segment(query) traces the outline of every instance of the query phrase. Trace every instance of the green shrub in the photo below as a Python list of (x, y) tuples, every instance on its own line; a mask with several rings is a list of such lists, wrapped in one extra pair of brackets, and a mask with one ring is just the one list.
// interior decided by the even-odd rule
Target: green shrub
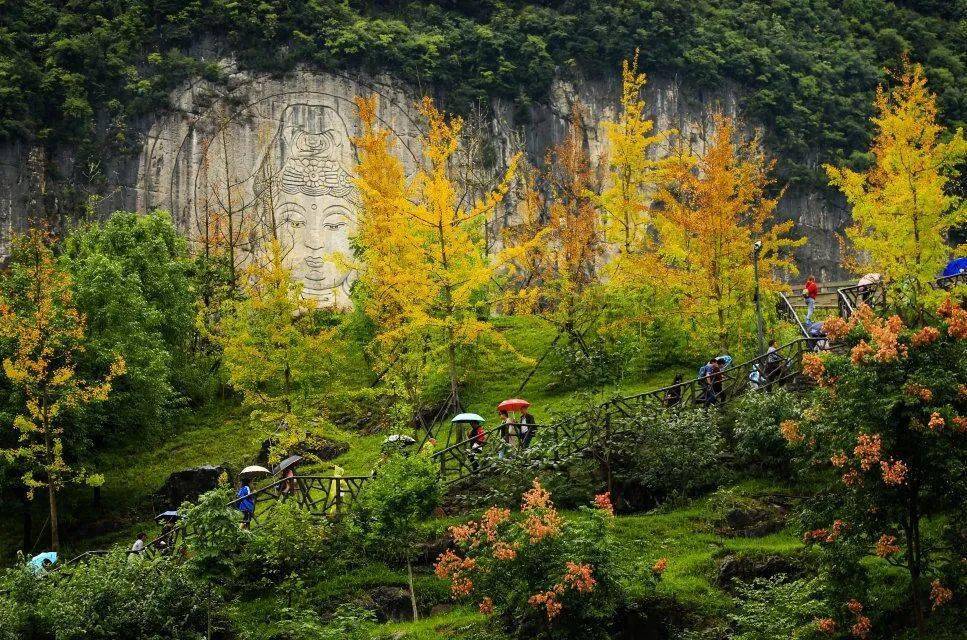
[(725, 442), (719, 431), (720, 414), (714, 410), (684, 408), (666, 409), (653, 404), (644, 407), (633, 417), (612, 421), (611, 428), (613, 434), (608, 446), (608, 454), (615, 483), (615, 501), (641, 508), (656, 505), (668, 497), (687, 496), (715, 486), (723, 480), (724, 472), (722, 461), (726, 451)]
[(55, 573), (37, 574), (22, 565), (7, 571), (0, 583), (8, 592), (0, 598), (0, 637), (4, 640), (54, 638), (65, 640), (115, 640), (119, 638), (166, 638), (174, 640), (196, 640), (212, 628), (225, 628), (223, 604), (215, 592), (197, 579), (189, 566), (167, 558), (146, 559), (128, 557), (126, 551), (118, 550), (111, 554), (66, 567)]
[(786, 472), (790, 469), (791, 454), (780, 432), (780, 424), (786, 420), (799, 420), (802, 415), (802, 401), (799, 396), (784, 389), (777, 389), (764, 393), (748, 393), (741, 396), (731, 405), (728, 417), (732, 420), (733, 435), (737, 462), (744, 467), (752, 467), (775, 472)]
[(733, 640), (775, 640), (781, 638), (795, 640), (823, 637), (813, 621), (820, 618), (827, 608), (821, 596), (822, 586), (817, 579), (787, 581), (783, 574), (767, 579), (759, 578), (748, 584), (740, 584), (738, 588), (737, 609), (730, 617), (736, 630), (732, 636)]
[(263, 587), (299, 577), (319, 577), (343, 564), (345, 556), (334, 554), (330, 544), (334, 527), (313, 517), (309, 511), (299, 506), (294, 499), (276, 505), (260, 519), (258, 526), (253, 527), (249, 538), (238, 559), (238, 569), (243, 580), (252, 588)]
[(431, 516), (440, 501), (441, 489), (435, 462), (422, 452), (408, 456), (394, 454), (378, 466), (377, 474), (364, 485), (353, 505), (350, 517), (350, 530), (356, 534), (358, 542), (374, 557), (398, 562), (405, 561), (407, 567), (412, 604), (415, 614), (417, 607), (413, 582), (411, 562), (416, 550), (415, 545), (420, 535), (420, 523)]

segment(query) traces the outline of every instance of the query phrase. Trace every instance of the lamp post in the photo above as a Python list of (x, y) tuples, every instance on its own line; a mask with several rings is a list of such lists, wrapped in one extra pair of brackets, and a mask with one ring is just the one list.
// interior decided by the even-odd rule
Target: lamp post
[(754, 293), (754, 300), (756, 308), (757, 322), (757, 332), (759, 355), (765, 354), (764, 333), (764, 325), (762, 313), (759, 279), (758, 261), (762, 246), (761, 241), (755, 241), (753, 249), (753, 262), (755, 286)]

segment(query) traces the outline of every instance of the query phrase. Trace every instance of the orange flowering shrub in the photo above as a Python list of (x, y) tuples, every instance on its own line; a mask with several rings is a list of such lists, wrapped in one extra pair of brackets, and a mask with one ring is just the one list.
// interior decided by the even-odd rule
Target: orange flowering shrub
[(854, 364), (859, 364), (865, 361), (867, 357), (874, 353), (874, 349), (864, 340), (862, 340), (851, 349), (850, 356), (851, 362)]
[(815, 621), (817, 629), (821, 632), (830, 635), (835, 634), (838, 628), (836, 622), (831, 618), (823, 618)]
[(951, 601), (953, 597), (953, 592), (941, 584), (939, 580), (934, 580), (931, 584), (930, 598), (932, 603), (932, 609), (936, 609)]
[(872, 625), (870, 619), (866, 616), (860, 615), (856, 617), (856, 621), (851, 628), (851, 634), (858, 638), (866, 638), (872, 629)]
[(799, 429), (799, 423), (793, 420), (786, 420), (780, 423), (780, 432), (785, 439), (791, 444), (799, 444), (803, 442), (805, 438)]
[[(963, 493), (962, 468), (967, 440), (967, 350), (967, 315), (952, 299), (940, 308), (940, 320), (926, 312), (916, 326), (906, 326), (899, 317), (879, 318), (868, 308), (856, 313), (848, 323), (832, 323), (840, 351), (824, 354), (821, 363), (807, 365), (808, 375), (821, 381), (794, 432), (787, 428), (796, 441), (815, 442), (815, 447), (799, 449), (800, 472), (826, 488), (815, 508), (804, 513), (804, 542), (816, 544), (838, 588), (856, 588), (864, 571), (863, 559), (868, 555), (883, 558), (912, 575), (929, 575), (937, 566), (958, 566), (962, 558), (951, 548), (909, 548), (906, 538), (884, 532), (908, 531), (911, 513), (918, 514), (911, 535), (921, 536), (921, 522), (935, 522), (944, 531), (930, 533), (945, 539), (957, 535), (954, 524), (940, 515), (952, 513)], [(849, 604), (848, 622), (837, 618), (839, 633), (845, 631), (860, 639), (872, 634), (874, 616), (857, 601)], [(910, 617), (929, 610), (929, 602), (948, 598), (943, 586), (928, 590), (923, 583), (909, 580)]]
[(896, 540), (895, 536), (883, 534), (876, 543), (875, 548), (875, 552), (877, 556), (885, 558), (900, 552), (900, 547), (896, 544)]
[(940, 336), (940, 331), (936, 328), (931, 326), (927, 326), (922, 329), (911, 336), (911, 344), (917, 348), (929, 345), (935, 342)]
[(614, 515), (614, 510), (609, 491), (605, 493), (596, 495), (594, 501), (595, 506), (602, 511), (610, 515)]
[(826, 370), (822, 358), (814, 354), (805, 354), (802, 358), (802, 365), (804, 374), (819, 384), (823, 384), (823, 377)]
[(883, 461), (880, 463), (881, 467), (882, 477), (885, 484), (893, 486), (899, 486), (904, 483), (908, 472), (908, 467), (903, 461), (895, 460), (888, 461)]
[(880, 434), (869, 435), (865, 434), (860, 434), (857, 438), (857, 444), (854, 450), (854, 455), (860, 460), (860, 466), (864, 471), (868, 471), (879, 462), (881, 457), (882, 441)]
[(457, 548), (440, 554), (435, 567), (436, 576), (449, 582), (454, 598), (475, 598), (481, 612), (522, 623), (528, 637), (536, 637), (553, 626), (555, 637), (580, 637), (601, 625), (613, 612), (624, 597), (624, 591), (614, 576), (613, 509), (608, 493), (596, 496), (591, 507), (585, 507), (578, 518), (565, 520), (558, 512), (548, 491), (535, 479), (530, 489), (523, 494), (519, 513), (495, 507), (488, 509), (479, 520), (451, 527), (450, 533)]
[(838, 316), (827, 319), (823, 323), (823, 331), (831, 341), (837, 341), (849, 334), (853, 327), (850, 323)]
[(924, 402), (930, 402), (933, 398), (933, 393), (929, 388), (915, 382), (911, 382), (904, 386), (904, 393), (909, 396), (916, 398)]

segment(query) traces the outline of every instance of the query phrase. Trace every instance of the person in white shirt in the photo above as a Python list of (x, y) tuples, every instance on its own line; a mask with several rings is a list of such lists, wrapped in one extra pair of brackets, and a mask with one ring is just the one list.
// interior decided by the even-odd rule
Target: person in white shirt
[(146, 535), (143, 531), (138, 534), (136, 541), (133, 544), (129, 552), (129, 556), (134, 555), (141, 555), (145, 548)]

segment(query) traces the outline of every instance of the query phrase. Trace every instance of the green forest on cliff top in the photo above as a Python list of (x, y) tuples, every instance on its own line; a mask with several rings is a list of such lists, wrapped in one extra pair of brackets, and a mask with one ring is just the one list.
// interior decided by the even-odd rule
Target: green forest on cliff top
[(68, 144), (93, 157), (133, 142), (126, 130), (133, 117), (165, 107), (169, 90), (193, 74), (218, 79), (218, 66), (196, 54), (205, 37), (225, 45), (246, 68), (281, 72), (303, 62), (323, 68), (389, 72), (418, 87), (444, 89), (447, 107), (458, 112), (487, 97), (507, 97), (523, 107), (543, 99), (555, 73), (575, 71), (591, 76), (615, 72), (621, 59), (640, 47), (643, 70), (678, 76), (696, 90), (713, 89), (730, 80), (746, 88), (745, 114), (768, 128), (768, 145), (779, 154), (782, 176), (792, 183), (812, 179), (819, 162), (863, 164), (869, 136), (870, 107), (875, 86), (904, 53), (924, 65), (944, 122), (953, 129), (967, 121), (967, 86), (963, 81), (967, 59), (967, 2), (961, 0), (577, 0), (530, 2), (511, 0), (450, 0), (439, 2), (396, 0), (261, 0), (97, 0), (83, 3), (46, 0), (0, 0), (0, 140), (28, 140), (53, 149)]

